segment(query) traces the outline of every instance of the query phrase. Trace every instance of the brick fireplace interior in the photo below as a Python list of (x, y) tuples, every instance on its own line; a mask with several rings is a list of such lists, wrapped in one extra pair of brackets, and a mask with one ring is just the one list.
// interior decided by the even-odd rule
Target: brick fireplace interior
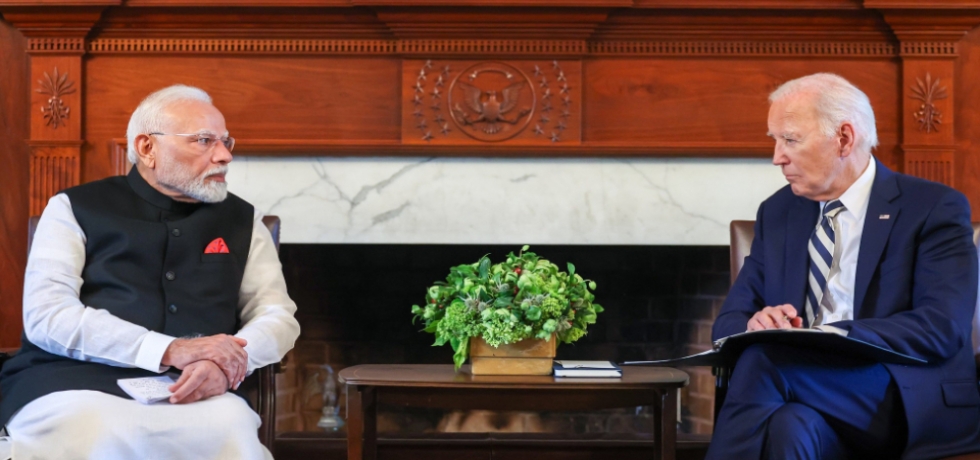
[[(278, 382), (277, 432), (324, 432), (317, 425), (323, 404), (324, 364), (336, 371), (348, 366), (372, 363), (452, 363), (450, 347), (432, 347), (433, 337), (411, 323), (410, 306), (422, 301), (426, 287), (446, 276), (450, 266), (473, 262), (486, 253), (497, 262), (518, 245), (295, 244), (283, 244), (280, 252), (289, 292), (297, 304), (302, 333)], [(700, 352), (710, 347), (710, 328), (729, 286), (729, 251), (725, 246), (611, 246), (535, 245), (531, 250), (563, 267), (568, 260), (575, 264), (577, 273), (597, 283), (596, 301), (606, 308), (584, 338), (574, 344), (558, 346), (558, 358), (624, 361), (660, 359)], [(643, 410), (631, 408), (585, 413), (449, 413), (420, 409), (380, 408), (379, 433), (397, 436), (442, 432), (496, 431), (538, 433), (542, 436), (594, 435), (641, 436), (649, 432), (650, 416)], [(714, 381), (709, 368), (687, 368), (692, 382), (682, 391), (680, 432), (706, 435), (711, 432)], [(339, 415), (345, 415), (342, 385), (338, 385)], [(339, 438), (345, 435), (343, 428), (331, 432)]]

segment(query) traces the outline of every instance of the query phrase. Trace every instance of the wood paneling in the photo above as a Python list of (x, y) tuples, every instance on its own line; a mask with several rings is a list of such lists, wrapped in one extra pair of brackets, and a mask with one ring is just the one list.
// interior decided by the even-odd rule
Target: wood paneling
[(113, 174), (112, 162), (108, 146), (111, 139), (123, 137), (131, 113), (143, 98), (153, 91), (175, 83), (197, 86), (207, 91), (224, 114), (229, 131), (245, 145), (252, 139), (279, 139), (285, 142), (309, 140), (330, 141), (340, 144), (368, 139), (375, 143), (396, 142), (400, 139), (401, 118), (397, 102), (401, 97), (401, 66), (398, 60), (367, 57), (334, 57), (326, 61), (309, 57), (262, 57), (176, 56), (154, 59), (131, 55), (94, 55), (86, 60), (86, 113), (83, 181), (87, 182)]
[(3, 64), (3, 70), (0, 74), (0, 165), (0, 257), (0, 347), (18, 347), (22, 327), (21, 314), (21, 302), (23, 290), (23, 280), (27, 254), (27, 238), (29, 166), (29, 150), (25, 141), (29, 136), (28, 108), (29, 100), (29, 71), (26, 39), (8, 23), (0, 21), (0, 60)]
[(955, 65), (956, 78), (955, 87), (957, 98), (952, 102), (956, 112), (955, 129), (957, 136), (955, 163), (955, 183), (957, 188), (965, 193), (971, 202), (973, 221), (980, 219), (980, 83), (980, 33), (980, 29), (975, 29), (963, 40), (959, 44), (959, 56)]
[(672, 142), (699, 152), (728, 143), (733, 147), (740, 144), (734, 140), (759, 146), (765, 155), (771, 154), (771, 140), (765, 135), (768, 110), (768, 94), (785, 81), (815, 72), (826, 71), (838, 73), (867, 91), (875, 109), (881, 147), (877, 153), (885, 162), (891, 164), (894, 148), (899, 142), (897, 112), (898, 93), (897, 67), (893, 61), (818, 61), (802, 59), (763, 60), (759, 59), (713, 59), (709, 61), (666, 59), (641, 59), (589, 59), (584, 69), (585, 101), (584, 140), (607, 142), (624, 139), (655, 143)]

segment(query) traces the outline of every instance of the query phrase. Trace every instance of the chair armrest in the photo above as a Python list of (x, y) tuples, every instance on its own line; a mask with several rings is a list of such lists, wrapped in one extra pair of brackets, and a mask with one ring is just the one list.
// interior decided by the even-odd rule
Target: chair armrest
[(276, 397), (276, 374), (282, 373), (282, 363), (274, 363), (255, 370), (242, 384), (239, 393), (245, 397), (255, 411), (260, 417), (262, 424), (259, 429), (259, 436), (260, 442), (272, 451), (275, 431)]
[(712, 373), (716, 378), (716, 383), (714, 405), (714, 415), (713, 413), (714, 422), (717, 422), (717, 418), (719, 414), (725, 399), (729, 385), (729, 382), (733, 368), (725, 366), (712, 367)]

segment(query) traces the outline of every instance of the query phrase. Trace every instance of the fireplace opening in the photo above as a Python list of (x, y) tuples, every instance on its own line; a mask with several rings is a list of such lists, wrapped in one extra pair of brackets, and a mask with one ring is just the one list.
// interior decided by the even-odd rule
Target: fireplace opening
[[(344, 386), (335, 379), (341, 368), (359, 364), (452, 364), (451, 347), (432, 347), (434, 337), (412, 323), (411, 306), (423, 302), (425, 289), (437, 280), (444, 280), (451, 266), (478, 261), (486, 253), (494, 263), (502, 260), (507, 253), (520, 251), (520, 245), (282, 244), (281, 257), (290, 294), (297, 303), (302, 333), (289, 357), (286, 372), (278, 377), (277, 432), (317, 432), (344, 436), (343, 420), (346, 414)], [(710, 348), (710, 327), (727, 293), (729, 281), (729, 251), (725, 246), (638, 246), (532, 245), (531, 250), (562, 267), (569, 261), (575, 264), (577, 273), (596, 282), (595, 300), (605, 308), (586, 336), (575, 343), (558, 347), (557, 358), (614, 361), (661, 359), (699, 352)], [(562, 436), (641, 437), (650, 432), (651, 417), (644, 407), (582, 412), (529, 412), (447, 411), (381, 406), (378, 415), (378, 432), (389, 436), (410, 436), (431, 433), (505, 432)], [(680, 432), (702, 434), (711, 433), (714, 380), (708, 368), (686, 368), (692, 381), (681, 393)]]

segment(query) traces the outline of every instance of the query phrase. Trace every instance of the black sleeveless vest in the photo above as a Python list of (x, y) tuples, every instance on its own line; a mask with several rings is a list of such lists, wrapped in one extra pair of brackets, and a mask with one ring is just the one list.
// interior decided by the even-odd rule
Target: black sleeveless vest
[[(152, 188), (134, 167), (127, 177), (117, 176), (64, 190), (71, 203), (73, 213), (86, 237), (86, 255), (80, 299), (88, 307), (103, 309), (122, 319), (160, 333), (176, 337), (235, 333), (239, 329), (237, 309), (238, 296), (251, 243), (254, 209), (250, 204), (231, 194), (221, 203), (187, 203), (175, 201)], [(144, 369), (118, 367), (76, 360), (49, 353), (30, 342), (24, 334), (20, 351), (4, 365), (0, 375), (0, 424), (5, 424), (16, 411), (33, 400), (50, 393), (69, 390), (95, 390), (129, 398), (116, 384), (116, 379), (157, 375)], [(223, 238), (230, 252), (205, 254), (206, 247), (217, 238)]]

